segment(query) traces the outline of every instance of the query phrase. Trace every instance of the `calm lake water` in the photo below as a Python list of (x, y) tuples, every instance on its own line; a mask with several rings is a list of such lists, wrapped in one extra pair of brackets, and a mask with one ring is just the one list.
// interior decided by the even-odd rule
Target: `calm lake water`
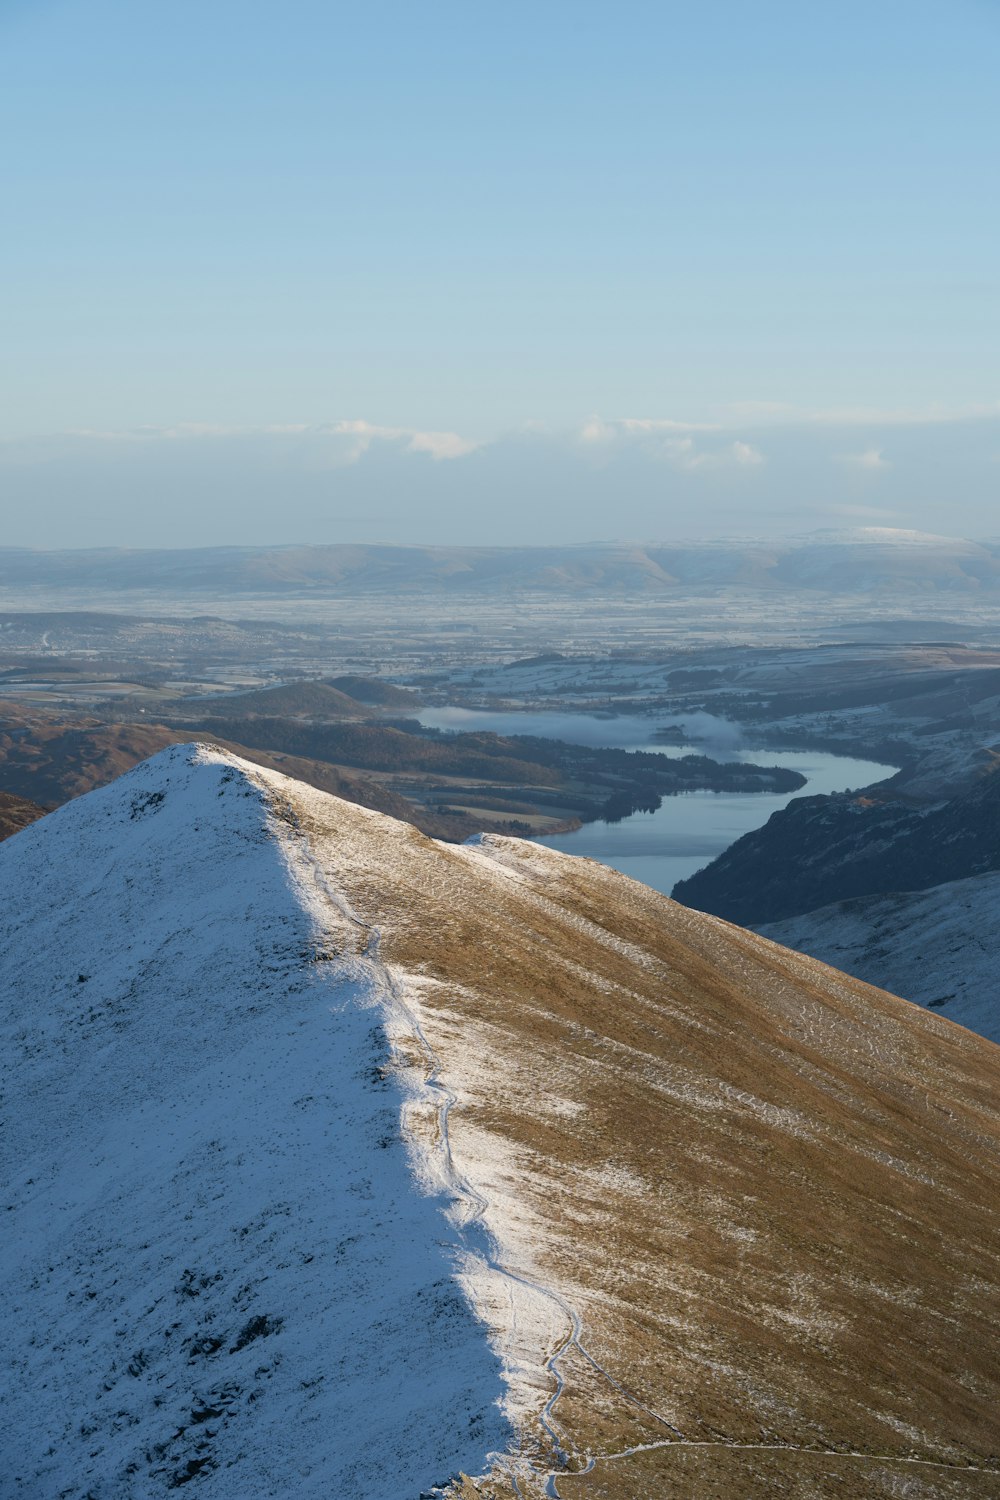
[(703, 867), (743, 834), (757, 828), (795, 797), (860, 788), (893, 775), (895, 767), (820, 751), (778, 751), (745, 744), (737, 727), (701, 714), (686, 722), (693, 743), (682, 746), (661, 745), (650, 741), (658, 721), (623, 716), (611, 719), (568, 713), (493, 713), (450, 708), (424, 711), (419, 717), (426, 726), (450, 730), (486, 730), (501, 734), (533, 734), (562, 739), (572, 743), (654, 751), (673, 758), (696, 751), (723, 761), (749, 761), (798, 769), (807, 779), (807, 785), (793, 793), (769, 794), (691, 792), (665, 798), (657, 813), (635, 813), (618, 824), (590, 823), (571, 833), (538, 839), (540, 843), (565, 852), (594, 858), (668, 895), (676, 883)]

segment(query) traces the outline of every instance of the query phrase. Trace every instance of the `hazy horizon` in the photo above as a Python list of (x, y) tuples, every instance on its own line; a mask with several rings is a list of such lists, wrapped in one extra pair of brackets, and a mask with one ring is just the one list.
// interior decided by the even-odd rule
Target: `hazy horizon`
[(30, 547), (247, 545), (361, 543), (446, 545), (580, 544), (601, 540), (688, 540), (753, 535), (779, 538), (820, 529), (869, 526), (978, 537), (994, 532), (1000, 464), (1000, 415), (921, 421), (885, 418), (847, 425), (818, 418), (794, 424), (731, 427), (642, 419), (613, 422), (591, 419), (570, 431), (527, 430), (476, 443), (454, 434), (382, 429), (362, 422), (256, 431), (192, 428), (70, 435), (0, 443), (0, 481), (10, 502), (2, 543)]
[(468, 543), (366, 538), (320, 542), (294, 537), (259, 541), (199, 542), (136, 546), (115, 542), (90, 542), (80, 545), (53, 543), (40, 546), (0, 542), (0, 553), (152, 553), (220, 552), (229, 549), (254, 552), (289, 551), (319, 551), (332, 548), (391, 551), (478, 553), (489, 552), (541, 552), (549, 554), (584, 552), (684, 550), (764, 547), (786, 549), (812, 545), (882, 545), (904, 547), (909, 544), (968, 544), (975, 547), (1000, 548), (1000, 530), (991, 535), (928, 532), (920, 529), (858, 524), (853, 525), (808, 527), (776, 533), (730, 532), (711, 535), (704, 534), (647, 536), (587, 537), (554, 543), (511, 538), (503, 542)]
[(979, 0), (804, 7), (789, 0), (692, 6), (634, 0), (612, 13), (592, 0), (475, 9), (446, 0), (421, 10), (390, 0), (361, 9), (302, 0), (281, 8), (180, 0), (165, 13), (111, 0), (0, 2), (0, 122), (8, 229), (0, 246), (0, 308), (6, 357), (0, 387), (0, 481), (7, 543), (36, 546), (393, 542), (482, 544), (576, 542), (595, 536), (771, 534), (858, 522), (977, 536), (990, 528), (1000, 482), (1000, 202), (990, 188), (1000, 144), (994, 85), (1000, 69), (1000, 12)]

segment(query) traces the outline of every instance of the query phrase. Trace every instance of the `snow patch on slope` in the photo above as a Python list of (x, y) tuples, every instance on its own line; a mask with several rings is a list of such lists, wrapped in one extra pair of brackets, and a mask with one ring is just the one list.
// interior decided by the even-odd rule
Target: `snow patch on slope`
[[(381, 971), (328, 875), (320, 883), (285, 818), (295, 818), (276, 791), (290, 783), (212, 750), (174, 746), (109, 787), (72, 803), (0, 847), (0, 1022), (3, 1052), (5, 1231), (0, 1257), (8, 1338), (1, 1371), (5, 1468), (18, 1493), (69, 1500), (155, 1497), (194, 1479), (211, 1500), (267, 1496), (407, 1500), (461, 1470), (477, 1473), (510, 1439), (499, 1358), (459, 1285), (469, 1286), (469, 1259), (435, 1198), (418, 1192), (400, 1127), (400, 1080), (389, 1055)], [(410, 1077), (404, 1110), (412, 1112), (419, 1089)], [(488, 1294), (470, 1287), (482, 1315)]]
[(1000, 1042), (1000, 930), (996, 921), (1000, 905), (1000, 873), (989, 873), (919, 891), (895, 893), (831, 904), (798, 917), (757, 928), (761, 935), (923, 1006), (995, 1042)]

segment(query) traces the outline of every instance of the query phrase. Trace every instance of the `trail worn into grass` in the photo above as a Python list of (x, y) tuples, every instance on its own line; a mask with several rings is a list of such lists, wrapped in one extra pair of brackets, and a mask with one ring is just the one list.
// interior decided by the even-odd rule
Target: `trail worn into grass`
[[(296, 793), (299, 834), (348, 896), (361, 921), (380, 927), (379, 956), (411, 1020), (396, 1037), (397, 1052), (447, 1092), (447, 1110), (414, 1104), (406, 1125), (418, 1156), (445, 1131), (453, 1169), (474, 1195), (490, 1256), (466, 1267), (466, 1283), (501, 1348), (523, 1443), (511, 1477), (495, 1471), (492, 1492), (622, 1497), (845, 1494), (895, 1495), (901, 1472), (919, 1495), (953, 1495), (956, 1478), (1000, 1495), (994, 1415), (1000, 1390), (1000, 1194), (1000, 1052), (973, 1034), (746, 932), (681, 907), (599, 865), (496, 837), (458, 848), (433, 843), (411, 830)], [(495, 1271), (525, 1290), (528, 1308), (490, 1283)]]

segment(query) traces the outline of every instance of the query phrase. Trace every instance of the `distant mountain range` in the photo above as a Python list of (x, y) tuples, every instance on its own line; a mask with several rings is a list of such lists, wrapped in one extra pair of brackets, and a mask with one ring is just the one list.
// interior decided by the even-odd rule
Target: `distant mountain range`
[(919, 1496), (935, 1500), (996, 1494), (1000, 1245), (995, 1214), (1000, 1117), (1000, 1051), (972, 1033), (749, 933), (677, 905), (603, 866), (491, 835), (456, 847), (215, 748), (177, 744), (0, 845), (0, 1072), (4, 1224), (0, 1263), (6, 1348), (0, 1371), (0, 1441), (10, 1496), (156, 1500), (189, 1483), (203, 1500), (382, 1500), (583, 1497)]
[(975, 594), (1000, 588), (1000, 545), (885, 528), (858, 528), (780, 540), (740, 539), (655, 545), (600, 544), (556, 547), (511, 546), (503, 548), (361, 545), (239, 547), (162, 550), (92, 549), (75, 551), (0, 549), (0, 588), (21, 589), (33, 585), (109, 591), (144, 590), (260, 594), (364, 594), (517, 593), (570, 594), (592, 591), (635, 594), (724, 587), (777, 590), (800, 589), (838, 593), (933, 590)]

